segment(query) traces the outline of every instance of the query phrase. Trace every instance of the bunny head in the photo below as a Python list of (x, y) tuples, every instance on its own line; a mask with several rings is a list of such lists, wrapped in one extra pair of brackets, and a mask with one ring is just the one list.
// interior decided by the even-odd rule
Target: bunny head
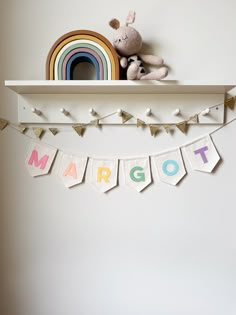
[(125, 25), (124, 26), (120, 26), (120, 22), (116, 19), (112, 19), (109, 23), (109, 24), (115, 31), (113, 37), (113, 45), (118, 53), (122, 56), (128, 56), (133, 55), (138, 53), (142, 46), (142, 38), (140, 34), (137, 30), (132, 27), (128, 25), (131, 24), (135, 21), (135, 12), (131, 11), (130, 11), (128, 16), (127, 16)]

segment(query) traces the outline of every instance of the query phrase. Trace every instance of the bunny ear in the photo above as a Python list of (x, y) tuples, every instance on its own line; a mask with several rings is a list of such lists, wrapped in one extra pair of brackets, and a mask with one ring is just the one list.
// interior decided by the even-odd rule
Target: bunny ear
[(130, 11), (126, 19), (126, 25), (127, 27), (129, 23), (130, 24), (134, 23), (136, 14), (135, 11)]
[(116, 19), (112, 19), (109, 23), (110, 26), (114, 29), (118, 29), (120, 26), (120, 22)]

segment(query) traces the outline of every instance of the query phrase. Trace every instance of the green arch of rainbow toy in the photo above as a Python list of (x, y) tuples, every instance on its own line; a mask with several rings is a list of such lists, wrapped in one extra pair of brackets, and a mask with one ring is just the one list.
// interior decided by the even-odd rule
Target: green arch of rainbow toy
[(77, 30), (65, 34), (56, 41), (48, 53), (46, 64), (46, 80), (71, 80), (73, 71), (75, 64), (79, 64), (81, 62), (87, 61), (95, 66), (96, 74), (96, 78), (99, 80), (119, 80), (119, 62), (117, 54), (111, 43), (102, 35), (93, 31), (87, 30)]

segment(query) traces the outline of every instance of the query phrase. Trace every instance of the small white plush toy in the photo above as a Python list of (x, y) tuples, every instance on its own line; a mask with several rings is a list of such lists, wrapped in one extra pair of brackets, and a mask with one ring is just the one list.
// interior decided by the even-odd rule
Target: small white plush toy
[[(160, 80), (166, 77), (168, 73), (167, 67), (163, 66), (164, 60), (160, 57), (152, 55), (139, 54), (142, 46), (142, 38), (139, 32), (133, 28), (128, 25), (134, 23), (135, 19), (135, 11), (130, 11), (126, 19), (125, 26), (120, 26), (120, 22), (116, 19), (112, 19), (108, 24), (115, 30), (113, 38), (113, 45), (117, 52), (120, 58), (120, 64), (122, 68), (127, 68), (127, 72), (126, 74), (128, 80)], [(154, 71), (147, 73), (143, 65), (143, 62), (148, 64), (162, 67)]]

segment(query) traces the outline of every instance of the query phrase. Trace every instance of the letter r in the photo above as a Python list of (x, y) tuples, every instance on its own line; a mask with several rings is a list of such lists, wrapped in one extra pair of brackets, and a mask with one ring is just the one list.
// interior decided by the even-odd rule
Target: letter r
[(103, 181), (107, 183), (109, 182), (109, 178), (111, 174), (111, 170), (107, 167), (98, 167), (97, 172), (97, 182), (102, 182), (100, 181), (105, 180)]

